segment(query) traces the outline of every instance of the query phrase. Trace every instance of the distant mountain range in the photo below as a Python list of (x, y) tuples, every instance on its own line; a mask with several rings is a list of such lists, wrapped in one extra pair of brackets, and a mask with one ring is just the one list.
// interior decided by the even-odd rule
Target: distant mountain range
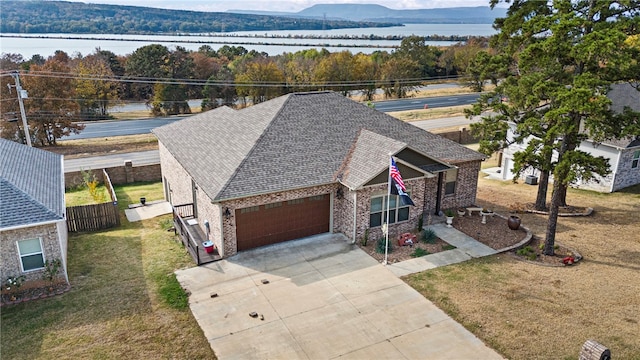
[(58, 33), (81, 34), (140, 34), (199, 33), (245, 31), (298, 30), (328, 30), (333, 29), (396, 26), (400, 23), (390, 23), (341, 20), (327, 20), (323, 18), (278, 16), (259, 14), (243, 14), (224, 12), (201, 12), (181, 10), (171, 10), (147, 7), (95, 4), (77, 2), (30, 0), (14, 1), (8, 0), (0, 0), (0, 33)]
[(491, 8), (486, 6), (476, 7), (463, 7), (405, 10), (395, 10), (384, 6), (372, 4), (318, 4), (298, 12), (278, 12), (243, 10), (227, 10), (232, 13), (277, 16), (318, 19), (380, 22), (401, 23), (405, 24), (412, 23), (436, 23), (459, 24), (480, 24), (493, 23), (496, 18), (506, 16), (506, 8)]

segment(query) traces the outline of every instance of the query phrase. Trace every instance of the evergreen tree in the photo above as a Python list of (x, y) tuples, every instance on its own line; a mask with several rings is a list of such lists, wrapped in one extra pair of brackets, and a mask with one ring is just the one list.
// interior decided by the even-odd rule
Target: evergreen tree
[[(628, 109), (622, 113), (612, 112), (610, 99), (606, 95), (613, 83), (637, 80), (640, 69), (637, 61), (639, 53), (631, 39), (640, 32), (640, 1), (557, 0), (552, 2), (533, 0), (491, 0), (492, 8), (502, 2), (510, 4), (506, 17), (496, 20), (495, 26), (500, 32), (492, 38), (492, 44), (501, 60), (506, 76), (493, 91), (483, 96), (468, 115), (478, 115), (490, 108), (493, 112), (483, 117), (482, 122), (472, 126), (474, 133), (482, 136), (481, 151), (488, 153), (534, 136), (526, 150), (515, 156), (517, 173), (530, 166), (553, 175), (553, 188), (544, 251), (548, 255), (553, 255), (559, 206), (564, 205), (567, 187), (577, 179), (588, 180), (597, 175), (606, 176), (610, 168), (605, 158), (593, 156), (579, 149), (581, 142), (587, 140), (596, 142), (640, 134), (639, 116)], [(515, 137), (507, 138), (507, 120), (515, 124)]]

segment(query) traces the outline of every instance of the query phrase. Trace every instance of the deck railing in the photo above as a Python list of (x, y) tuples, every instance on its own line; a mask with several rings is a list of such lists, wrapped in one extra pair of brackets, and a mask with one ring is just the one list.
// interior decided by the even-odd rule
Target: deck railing
[(177, 205), (173, 207), (173, 214), (175, 230), (176, 235), (180, 235), (181, 240), (184, 246), (194, 255), (197, 265), (201, 264), (199, 253), (199, 246), (194, 235), (190, 231), (188, 226), (184, 220), (185, 214), (192, 214), (188, 217), (193, 217), (193, 204), (184, 204), (182, 205)]
[(174, 212), (174, 216), (177, 212), (182, 218), (193, 218), (194, 216), (194, 204), (192, 203), (188, 203), (188, 204), (175, 205), (173, 206)]

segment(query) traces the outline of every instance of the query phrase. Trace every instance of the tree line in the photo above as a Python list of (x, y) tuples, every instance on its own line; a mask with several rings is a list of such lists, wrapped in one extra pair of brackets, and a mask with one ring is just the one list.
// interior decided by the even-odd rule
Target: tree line
[(13, 85), (13, 79), (8, 72), (19, 70), (23, 88), (30, 93), (25, 105), (34, 143), (44, 146), (56, 144), (56, 139), (82, 129), (76, 122), (110, 118), (109, 107), (127, 101), (145, 101), (152, 115), (160, 116), (192, 113), (187, 99), (203, 99), (201, 106), (203, 111), (222, 106), (245, 106), (250, 103), (255, 104), (292, 92), (330, 90), (346, 95), (356, 91), (361, 92), (366, 100), (372, 100), (377, 89), (382, 89), (386, 98), (403, 98), (409, 96), (412, 89), (430, 79), (470, 74), (466, 82), (479, 91), (484, 81), (468, 69), (477, 53), (489, 51), (486, 38), (473, 38), (466, 42), (443, 48), (426, 45), (423, 37), (413, 36), (404, 39), (394, 52), (379, 51), (369, 54), (311, 49), (271, 56), (264, 52), (249, 51), (241, 46), (223, 46), (216, 51), (206, 44), (194, 52), (179, 46), (171, 49), (163, 45), (154, 44), (141, 47), (126, 56), (119, 56), (110, 51), (98, 48), (86, 56), (58, 51), (47, 58), (37, 54), (27, 61), (20, 54), (2, 54), (0, 61), (0, 93), (3, 99), (1, 128), (3, 137), (23, 141), (19, 121), (6, 121), (16, 119), (19, 113), (17, 97), (6, 84)]

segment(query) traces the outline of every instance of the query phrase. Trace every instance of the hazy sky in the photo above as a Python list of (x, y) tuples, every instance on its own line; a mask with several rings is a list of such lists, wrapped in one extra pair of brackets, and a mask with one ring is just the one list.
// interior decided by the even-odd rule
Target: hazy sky
[(143, 1), (137, 0), (81, 0), (81, 2), (120, 5), (127, 5), (173, 9), (203, 11), (226, 11), (230, 9), (279, 11), (296, 12), (316, 4), (326, 4), (331, 3), (342, 4), (346, 3), (377, 4), (385, 6), (393, 9), (415, 9), (452, 7), (488, 6), (490, 0), (176, 0), (147, 0)]

